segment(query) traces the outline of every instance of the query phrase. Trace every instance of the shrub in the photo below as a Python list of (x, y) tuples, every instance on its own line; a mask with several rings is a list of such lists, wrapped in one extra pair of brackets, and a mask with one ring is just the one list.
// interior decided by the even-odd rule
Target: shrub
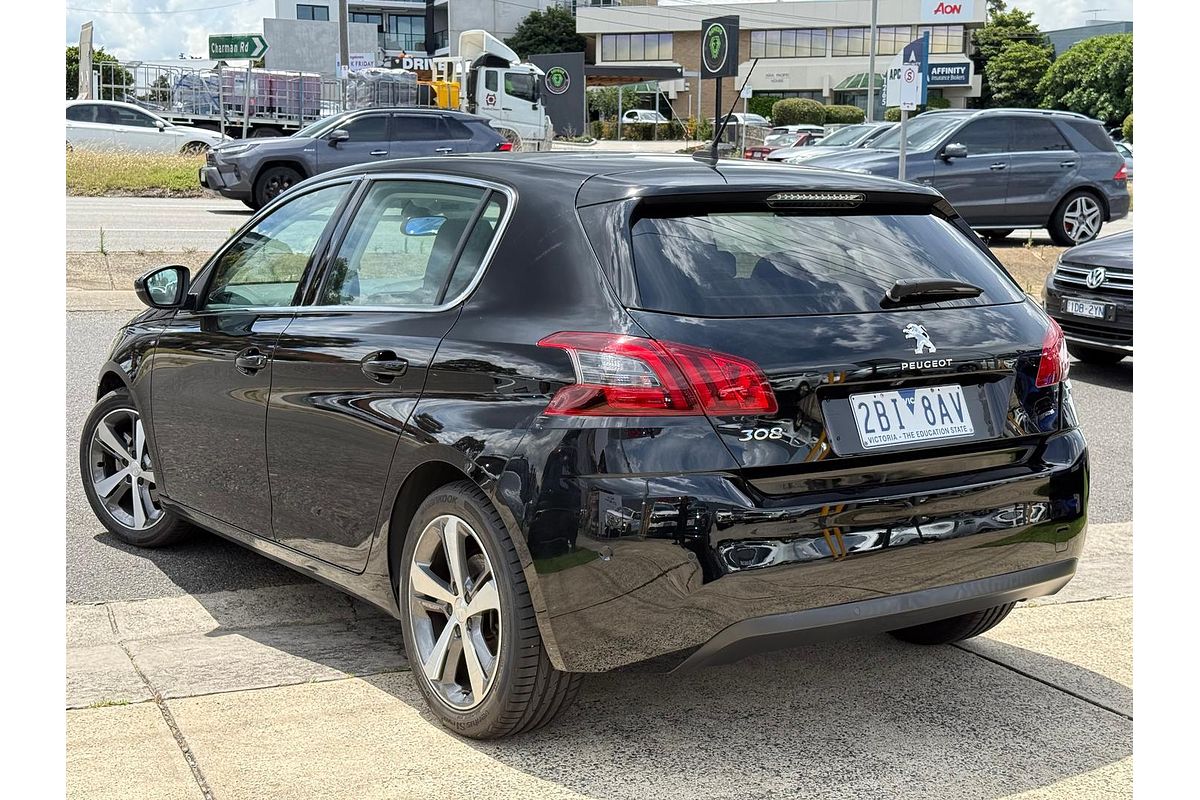
[(1131, 113), (1125, 117), (1122, 126), (1122, 134), (1124, 139), (1128, 142), (1133, 143), (1133, 114)]
[(899, 122), (901, 117), (900, 111), (900, 107), (889, 107), (885, 109), (884, 117), (884, 121), (891, 122)]
[(592, 120), (589, 125), (592, 137), (595, 139), (605, 138), (604, 133), (604, 121), (600, 120)]
[(788, 98), (776, 102), (772, 107), (771, 120), (776, 125), (810, 124), (821, 125), (825, 124), (826, 106), (814, 100), (798, 98)]
[(747, 106), (748, 113), (757, 114), (771, 120), (773, 105), (778, 101), (778, 97), (764, 96), (752, 96), (748, 101)]
[(850, 105), (830, 105), (825, 107), (826, 117), (825, 115), (824, 124), (855, 124), (862, 123), (865, 119), (865, 112), (856, 106)]
[(928, 98), (925, 108), (928, 109), (946, 109), (951, 107), (950, 101), (943, 97), (933, 96)]

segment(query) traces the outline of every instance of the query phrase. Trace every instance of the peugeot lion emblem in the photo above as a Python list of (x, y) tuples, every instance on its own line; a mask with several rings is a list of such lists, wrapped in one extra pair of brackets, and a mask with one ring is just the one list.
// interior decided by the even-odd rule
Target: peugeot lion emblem
[(1105, 268), (1101, 267), (1097, 267), (1089, 272), (1086, 279), (1086, 284), (1088, 288), (1095, 289), (1101, 286), (1105, 283), (1107, 276)]
[(916, 323), (909, 323), (902, 330), (905, 337), (915, 341), (914, 353), (918, 355), (922, 354), (926, 352), (933, 353), (937, 351), (924, 326)]

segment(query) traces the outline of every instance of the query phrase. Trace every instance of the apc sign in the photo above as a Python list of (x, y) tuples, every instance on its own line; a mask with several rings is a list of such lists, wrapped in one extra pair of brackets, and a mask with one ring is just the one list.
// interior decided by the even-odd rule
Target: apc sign
[(928, 23), (946, 23), (974, 21), (974, 0), (922, 0), (922, 10), (921, 21)]

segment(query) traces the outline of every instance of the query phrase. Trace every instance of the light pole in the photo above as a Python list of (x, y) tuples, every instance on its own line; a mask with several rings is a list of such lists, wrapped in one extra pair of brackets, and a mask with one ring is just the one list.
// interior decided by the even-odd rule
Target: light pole
[(870, 122), (874, 122), (875, 94), (874, 82), (876, 74), (876, 48), (878, 0), (872, 0), (869, 52), (869, 63), (866, 120)]

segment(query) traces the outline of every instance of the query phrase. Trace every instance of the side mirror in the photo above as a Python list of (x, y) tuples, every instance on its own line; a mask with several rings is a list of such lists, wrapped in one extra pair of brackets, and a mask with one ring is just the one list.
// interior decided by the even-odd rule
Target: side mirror
[(968, 151), (965, 145), (958, 143), (949, 143), (943, 149), (941, 155), (943, 159), (948, 161), (954, 158), (963, 158), (968, 155)]
[(406, 236), (431, 236), (436, 235), (441, 226), (445, 221), (445, 217), (441, 216), (423, 216), (410, 218), (404, 223), (403, 232)]
[(155, 123), (156, 128), (161, 132), (167, 127), (165, 122), (161, 120), (156, 120)]
[(335, 129), (329, 136), (329, 145), (335, 147), (336, 147), (338, 143), (350, 140), (350, 134), (348, 130), (344, 129)]
[(171, 309), (182, 307), (190, 285), (190, 274), (188, 268), (181, 266), (173, 265), (153, 269), (134, 280), (134, 287), (138, 298), (150, 308)]

